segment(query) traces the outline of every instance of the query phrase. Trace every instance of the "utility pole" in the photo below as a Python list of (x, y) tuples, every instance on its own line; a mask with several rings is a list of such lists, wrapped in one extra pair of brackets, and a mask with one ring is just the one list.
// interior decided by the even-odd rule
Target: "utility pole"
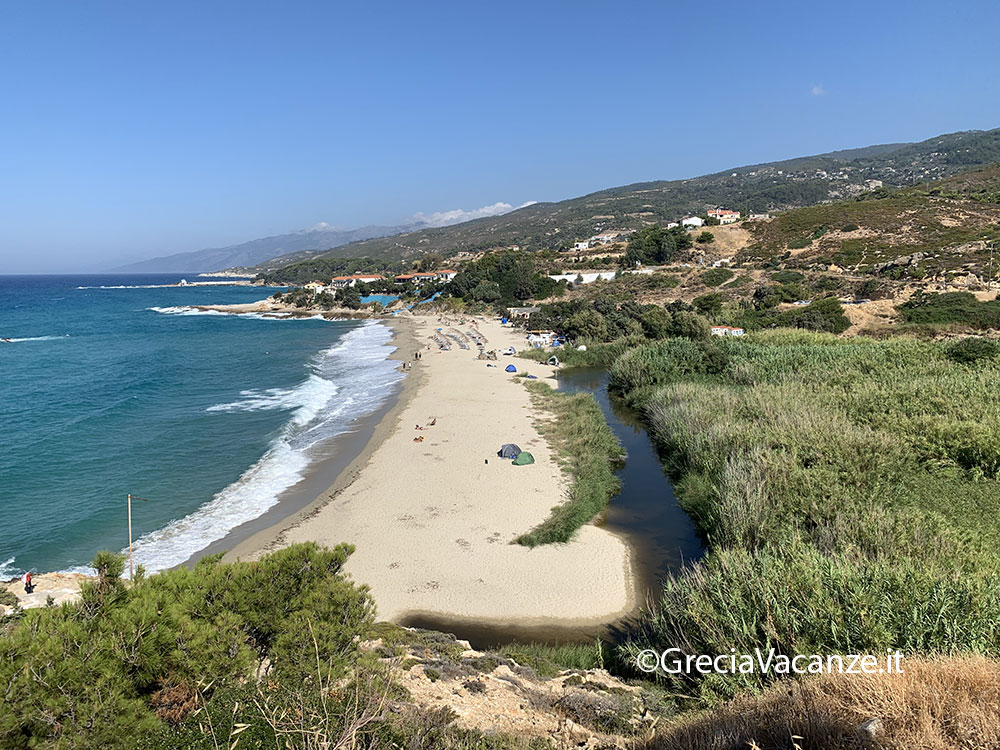
[(148, 499), (127, 494), (128, 535), (129, 564), (130, 582), (134, 579), (132, 527), (132, 520), (131, 501), (134, 499), (144, 501)]

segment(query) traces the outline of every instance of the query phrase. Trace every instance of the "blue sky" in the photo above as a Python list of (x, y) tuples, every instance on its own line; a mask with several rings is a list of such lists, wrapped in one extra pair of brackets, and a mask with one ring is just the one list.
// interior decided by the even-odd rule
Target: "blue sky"
[(1000, 8), (994, 2), (667, 2), (368, 2), (55, 2), (6, 4), (0, 17), (0, 273), (99, 270), (120, 262), (248, 240), (326, 223), (344, 227), (399, 222), (416, 213), (478, 208), (500, 201), (558, 200), (634, 181), (687, 177), (751, 163), (884, 142), (919, 140), (944, 132), (1000, 127)]

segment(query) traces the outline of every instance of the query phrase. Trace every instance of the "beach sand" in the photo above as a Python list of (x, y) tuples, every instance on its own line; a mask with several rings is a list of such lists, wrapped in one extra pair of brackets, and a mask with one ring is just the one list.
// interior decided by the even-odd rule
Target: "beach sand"
[[(21, 609), (31, 609), (46, 606), (50, 596), (54, 605), (76, 600), (80, 592), (80, 587), (83, 581), (89, 580), (87, 576), (70, 573), (41, 573), (33, 576), (33, 583), (35, 587), (32, 594), (26, 594), (22, 583), (19, 578), (0, 584), (3, 588), (17, 596)], [(0, 605), (0, 614), (9, 614), (12, 608)]]
[[(565, 500), (568, 481), (534, 424), (538, 416), (520, 379), (503, 370), (507, 363), (541, 378), (552, 378), (553, 367), (501, 355), (493, 368), (478, 358), (475, 345), (464, 351), (451, 339), (452, 350), (443, 352), (429, 339), (442, 324), (436, 316), (413, 316), (399, 321), (401, 358), (413, 365), (397, 406), (387, 414), (366, 451), (333, 487), (305, 509), (235, 546), (225, 559), (252, 559), (272, 548), (309, 540), (331, 546), (344, 541), (357, 547), (345, 569), (357, 582), (370, 585), (381, 619), (395, 621), (425, 615), (524, 625), (583, 626), (614, 621), (632, 610), (634, 597), (628, 545), (622, 539), (592, 524), (581, 528), (569, 544), (526, 548), (511, 541), (548, 517), (552, 507)], [(490, 349), (525, 348), (524, 331), (502, 327), (497, 321), (475, 321)], [(535, 464), (519, 467), (497, 457), (496, 451), (505, 443), (514, 442), (535, 456)], [(413, 361), (413, 353), (419, 345), (423, 359)], [(469, 320), (459, 330), (470, 331)]]

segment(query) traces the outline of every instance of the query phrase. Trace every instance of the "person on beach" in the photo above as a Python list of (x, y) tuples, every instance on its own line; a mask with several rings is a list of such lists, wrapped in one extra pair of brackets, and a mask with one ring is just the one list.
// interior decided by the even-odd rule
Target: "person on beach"
[(32, 594), (34, 589), (34, 585), (32, 582), (32, 575), (30, 571), (25, 573), (22, 579), (24, 585), (24, 589), (26, 594)]

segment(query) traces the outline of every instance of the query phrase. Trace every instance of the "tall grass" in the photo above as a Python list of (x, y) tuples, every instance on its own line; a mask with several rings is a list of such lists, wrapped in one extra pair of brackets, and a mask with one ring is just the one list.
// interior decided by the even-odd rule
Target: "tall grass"
[(591, 394), (559, 394), (544, 383), (526, 382), (535, 404), (553, 417), (540, 423), (541, 433), (546, 436), (572, 478), (567, 500), (552, 509), (552, 515), (536, 527), (518, 538), (516, 543), (531, 547), (542, 544), (568, 542), (577, 530), (606, 508), (608, 501), (620, 490), (620, 483), (613, 471), (623, 460), (623, 450)]
[[(774, 646), (782, 653), (878, 653), (890, 647), (921, 653), (1000, 654), (1000, 590), (994, 585), (1000, 570), (1000, 391), (1000, 365), (990, 359), (968, 364), (954, 362), (945, 344), (909, 339), (875, 341), (796, 332), (771, 332), (719, 343), (714, 372), (687, 345), (662, 342), (632, 350), (611, 368), (611, 385), (641, 407), (683, 504), (708, 540), (710, 552), (702, 562), (666, 581), (659, 606), (646, 615), (625, 652), (632, 653), (651, 644), (707, 654)], [(725, 679), (670, 678), (678, 689), (711, 700), (763, 682), (759, 674)]]

